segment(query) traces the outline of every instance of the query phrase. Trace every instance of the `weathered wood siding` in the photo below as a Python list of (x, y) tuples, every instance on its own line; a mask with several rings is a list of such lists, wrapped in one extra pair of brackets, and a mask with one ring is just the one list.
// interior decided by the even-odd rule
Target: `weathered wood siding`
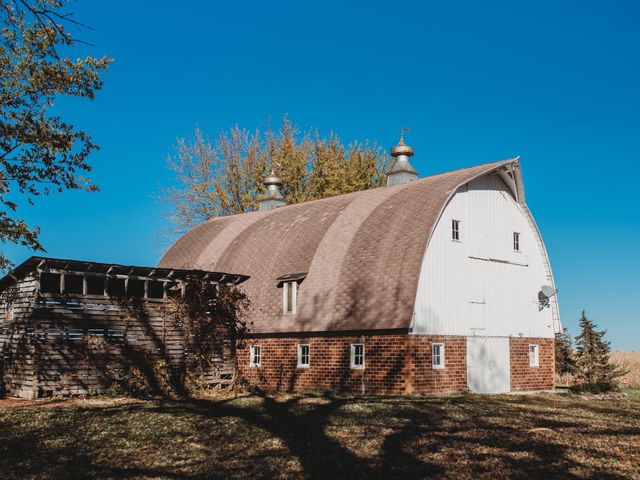
[[(183, 333), (168, 314), (167, 300), (143, 300), (127, 302), (106, 296), (39, 294), (37, 272), (6, 290), (0, 296), (0, 347), (4, 355), (3, 362), (2, 380), (6, 394), (32, 398), (55, 395), (80, 395), (102, 393), (120, 377), (125, 370), (134, 368), (152, 384), (162, 381), (160, 377), (167, 366), (179, 372), (184, 364), (185, 354)], [(233, 380), (234, 362), (231, 342), (226, 333), (221, 332), (220, 341), (215, 345), (211, 368), (203, 380), (210, 385), (227, 385)], [(8, 306), (13, 309), (13, 320), (7, 313)]]

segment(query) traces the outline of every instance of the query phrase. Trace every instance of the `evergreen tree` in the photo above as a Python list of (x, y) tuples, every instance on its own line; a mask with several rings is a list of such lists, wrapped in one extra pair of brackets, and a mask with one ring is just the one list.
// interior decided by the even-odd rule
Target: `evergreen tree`
[(568, 333), (565, 327), (562, 332), (555, 335), (555, 359), (556, 373), (560, 375), (569, 374), (574, 374), (576, 369), (575, 360), (573, 350), (572, 340)]
[(612, 390), (616, 385), (615, 380), (626, 373), (610, 363), (610, 342), (603, 339), (606, 330), (598, 331), (595, 323), (588, 319), (583, 309), (580, 321), (581, 334), (576, 337), (576, 375), (580, 388), (595, 392)]

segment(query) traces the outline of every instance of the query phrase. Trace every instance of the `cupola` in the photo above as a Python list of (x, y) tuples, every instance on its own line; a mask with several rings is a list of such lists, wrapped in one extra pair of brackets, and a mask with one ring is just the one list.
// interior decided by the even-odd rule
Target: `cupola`
[(267, 188), (267, 189), (264, 195), (260, 200), (259, 211), (264, 211), (269, 210), (286, 205), (286, 201), (281, 191), (282, 185), (282, 180), (274, 174), (272, 169), (270, 173), (263, 181), (263, 183)]
[(404, 142), (403, 136), (401, 134), (398, 144), (392, 148), (390, 153), (393, 158), (394, 156), (394, 162), (391, 168), (387, 174), (387, 185), (398, 185), (406, 183), (417, 178), (418, 174), (409, 161), (409, 157), (413, 156), (414, 152), (413, 148), (407, 146)]

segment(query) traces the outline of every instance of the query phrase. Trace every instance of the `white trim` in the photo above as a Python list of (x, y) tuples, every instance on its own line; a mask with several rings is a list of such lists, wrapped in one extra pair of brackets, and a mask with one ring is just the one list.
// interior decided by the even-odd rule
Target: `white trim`
[[(297, 281), (292, 281), (288, 282), (283, 282), (283, 314), (288, 315), (292, 315), (296, 314), (297, 310)], [(288, 294), (289, 284), (292, 289), (292, 309), (288, 312), (288, 298)]]
[[(310, 368), (310, 359), (311, 355), (310, 344), (298, 344), (297, 349), (297, 368)], [(306, 346), (308, 350), (307, 353), (307, 363), (302, 363), (302, 356), (303, 358), (302, 349)]]
[(539, 367), (539, 345), (537, 344), (529, 344), (528, 349), (529, 359), (529, 363), (530, 367), (534, 368)]
[[(365, 343), (352, 343), (350, 346), (350, 369), (365, 369)], [(361, 353), (362, 360), (362, 364), (356, 364), (356, 349), (358, 346), (362, 346), (362, 355)]]
[[(432, 369), (445, 369), (445, 343), (432, 343)], [(435, 347), (439, 347), (439, 354), (437, 358), (439, 359), (439, 363), (435, 363), (436, 358), (435, 351)]]
[[(260, 367), (261, 363), (262, 355), (261, 346), (259, 345), (251, 345), (249, 350), (249, 354), (250, 358), (249, 361), (250, 367)], [(253, 355), (256, 350), (257, 348), (257, 354), (258, 355)], [(256, 362), (255, 363), (256, 356), (258, 361)]]

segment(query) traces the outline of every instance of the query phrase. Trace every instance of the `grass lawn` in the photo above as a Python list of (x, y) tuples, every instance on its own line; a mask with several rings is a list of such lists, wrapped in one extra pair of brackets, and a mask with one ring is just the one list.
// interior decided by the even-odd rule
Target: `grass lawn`
[(331, 399), (310, 395), (285, 395), (273, 397), (206, 398), (179, 402), (141, 401), (109, 398), (45, 403), (0, 402), (0, 478), (156, 478), (179, 479), (212, 478), (450, 478), (532, 478), (593, 479), (640, 478), (640, 391), (634, 391), (626, 401), (583, 400), (579, 396), (542, 394), (536, 395), (413, 397), (363, 397), (347, 396)]

